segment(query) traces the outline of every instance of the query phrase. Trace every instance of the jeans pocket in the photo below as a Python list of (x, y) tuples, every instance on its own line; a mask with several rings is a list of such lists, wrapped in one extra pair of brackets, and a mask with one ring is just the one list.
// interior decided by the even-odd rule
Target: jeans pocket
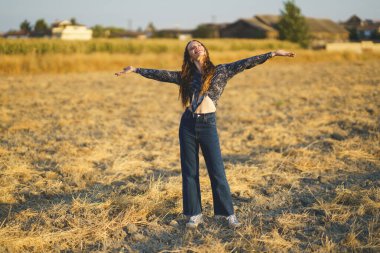
[(215, 126), (216, 124), (216, 118), (214, 117), (211, 117), (207, 118), (205, 123), (209, 125)]

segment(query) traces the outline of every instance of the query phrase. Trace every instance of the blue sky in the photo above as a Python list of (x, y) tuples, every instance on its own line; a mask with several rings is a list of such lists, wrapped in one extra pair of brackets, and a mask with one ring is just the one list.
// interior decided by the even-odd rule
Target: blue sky
[[(248, 18), (258, 14), (279, 14), (283, 6), (283, 0), (191, 0), (184, 1), (180, 0), (32, 0), (0, 0), (0, 32), (4, 32), (10, 29), (18, 29), (21, 22), (26, 19), (33, 24), (38, 18), (44, 18), (49, 24), (57, 20), (69, 19), (74, 16), (78, 22), (90, 26), (100, 24), (106, 26), (115, 26), (136, 29), (140, 27), (145, 28), (149, 22), (153, 22), (157, 29), (168, 28), (179, 28), (188, 29), (195, 28), (197, 24), (214, 21), (219, 22), (233, 22), (240, 18)], [(296, 4), (300, 7), (303, 14), (310, 17), (329, 18), (335, 21), (342, 21), (348, 19), (351, 15), (356, 14), (361, 18), (380, 19), (380, 0), (295, 0)]]

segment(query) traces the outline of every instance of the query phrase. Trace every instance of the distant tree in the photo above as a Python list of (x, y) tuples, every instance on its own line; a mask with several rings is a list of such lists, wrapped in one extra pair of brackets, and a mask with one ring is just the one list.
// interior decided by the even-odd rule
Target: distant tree
[(193, 37), (200, 38), (213, 38), (217, 36), (215, 35), (217, 32), (216, 28), (208, 25), (198, 25), (196, 29), (192, 32)]
[(380, 29), (377, 29), (377, 31), (375, 31), (374, 36), (373, 36), (375, 40), (379, 41), (380, 39)]
[(23, 32), (31, 33), (32, 29), (32, 28), (29, 21), (25, 20), (20, 24), (20, 30), (25, 31)]
[(33, 35), (33, 36), (38, 37), (42, 37), (50, 34), (50, 30), (48, 26), (44, 20), (45, 19), (41, 19), (37, 20), (34, 26)]
[(70, 20), (71, 24), (73, 25), (77, 25), (76, 17), (75, 19), (73, 16)]
[(281, 17), (278, 26), (280, 39), (287, 40), (298, 43), (304, 48), (308, 47), (310, 41), (309, 28), (306, 22), (305, 18), (301, 13), (300, 8), (296, 6), (294, 0), (289, 0), (284, 2), (284, 6), (285, 10), (281, 10)]
[(91, 28), (93, 32), (93, 37), (96, 38), (101, 38), (105, 37), (105, 28), (103, 26), (99, 25), (96, 25)]
[(356, 28), (350, 28), (346, 30), (350, 31), (349, 32), (349, 39), (352, 41), (359, 41), (359, 36), (357, 31)]
[(113, 38), (117, 38), (126, 36), (127, 32), (124, 28), (114, 27), (107, 27), (107, 31), (109, 31), (109, 32), (108, 36), (106, 33), (107, 37)]
[(156, 29), (153, 23), (151, 21), (147, 26), (145, 30), (147, 32), (147, 36), (150, 37), (154, 37), (155, 34), (157, 30)]
[(92, 27), (91, 28), (93, 32), (93, 38), (114, 38), (123, 37), (127, 35), (127, 31), (123, 28), (115, 27), (104, 27), (100, 25), (96, 25)]
[(177, 36), (176, 32), (165, 30), (160, 30), (156, 31), (156, 32), (154, 36), (154, 38), (177, 38)]

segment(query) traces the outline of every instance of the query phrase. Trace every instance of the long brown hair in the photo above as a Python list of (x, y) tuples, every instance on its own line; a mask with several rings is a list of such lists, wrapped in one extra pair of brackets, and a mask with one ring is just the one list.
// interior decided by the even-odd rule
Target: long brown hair
[(191, 96), (191, 84), (193, 77), (193, 75), (196, 69), (196, 65), (192, 61), (190, 55), (188, 51), (188, 46), (191, 42), (195, 41), (199, 43), (204, 47), (205, 51), (205, 58), (202, 67), (202, 85), (200, 95), (203, 95), (209, 88), (211, 82), (211, 78), (212, 78), (215, 72), (215, 65), (211, 62), (207, 48), (198, 40), (192, 40), (187, 43), (185, 48), (183, 61), (181, 75), (181, 82), (179, 92), (179, 97), (181, 97), (182, 104), (185, 108), (189, 104)]

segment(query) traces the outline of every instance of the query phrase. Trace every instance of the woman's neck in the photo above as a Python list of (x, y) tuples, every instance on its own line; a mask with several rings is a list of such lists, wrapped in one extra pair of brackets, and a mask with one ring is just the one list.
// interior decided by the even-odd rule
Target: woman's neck
[(199, 72), (202, 73), (203, 72), (202, 68), (203, 62), (202, 60), (198, 61), (200, 60), (195, 60), (194, 63)]

